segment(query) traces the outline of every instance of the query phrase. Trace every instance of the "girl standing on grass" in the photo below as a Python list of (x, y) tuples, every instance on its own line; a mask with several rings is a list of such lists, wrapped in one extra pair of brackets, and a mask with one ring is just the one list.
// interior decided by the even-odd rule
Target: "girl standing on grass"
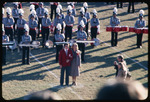
[(81, 53), (79, 49), (78, 51), (78, 44), (76, 43), (74, 43), (72, 47), (73, 59), (71, 63), (70, 73), (70, 77), (71, 75), (72, 77), (73, 82), (72, 85), (77, 85), (76, 81), (76, 77), (80, 75), (79, 69), (81, 65)]
[(119, 63), (118, 66), (118, 73), (116, 77), (117, 80), (120, 80), (125, 81), (127, 76), (127, 68), (123, 63)]

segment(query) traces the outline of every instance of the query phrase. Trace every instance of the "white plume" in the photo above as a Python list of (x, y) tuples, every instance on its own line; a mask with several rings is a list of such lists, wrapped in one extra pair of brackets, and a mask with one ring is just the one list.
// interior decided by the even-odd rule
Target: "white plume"
[(4, 29), (4, 24), (2, 24), (2, 31), (6, 31)]
[(72, 2), (67, 2), (67, 4), (70, 4)]
[(61, 24), (59, 22), (57, 25), (57, 29), (60, 30), (62, 29)]
[(36, 11), (34, 10), (33, 10), (29, 13), (35, 15), (36, 15)]
[(62, 10), (62, 5), (59, 4), (57, 7), (61, 10)]
[(2, 14), (4, 14), (4, 8), (2, 8)]
[(14, 2), (12, 3), (18, 5), (18, 2)]
[(34, 10), (35, 9), (35, 5), (31, 4), (33, 5), (30, 5), (30, 10)]
[(118, 9), (115, 7), (114, 6), (113, 12), (116, 13), (118, 12)]
[(10, 14), (11, 14), (11, 10), (10, 7), (7, 7), (6, 12)]
[(44, 11), (44, 13), (48, 13), (49, 12), (47, 8), (45, 8)]
[(88, 7), (88, 6), (87, 2), (84, 2), (83, 5), (83, 7)]
[(27, 31), (29, 31), (29, 27), (26, 23), (24, 26), (24, 29)]
[(21, 14), (25, 13), (24, 12), (24, 10), (23, 9), (19, 9), (19, 11), (17, 11)]
[(67, 10), (72, 10), (72, 7), (69, 5), (68, 4)]
[(96, 14), (97, 13), (96, 9), (93, 9), (93, 13)]
[(85, 25), (84, 26), (84, 21), (82, 20), (81, 19), (80, 24), (83, 28)]
[(144, 13), (144, 10), (140, 10), (139, 13), (140, 14), (144, 15), (145, 11)]
[(83, 7), (82, 7), (81, 6), (80, 12), (83, 12), (84, 14), (85, 10)]
[(60, 10), (57, 6), (56, 11), (56, 13), (60, 13)]

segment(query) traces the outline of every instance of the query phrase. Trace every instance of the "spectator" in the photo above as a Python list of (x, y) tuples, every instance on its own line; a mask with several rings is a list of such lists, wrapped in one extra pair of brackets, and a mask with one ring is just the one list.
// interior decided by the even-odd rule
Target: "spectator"
[(121, 81), (109, 80), (100, 90), (97, 95), (96, 101), (97, 100), (143, 100), (147, 98), (148, 92), (147, 88), (146, 88), (140, 83), (136, 81)]

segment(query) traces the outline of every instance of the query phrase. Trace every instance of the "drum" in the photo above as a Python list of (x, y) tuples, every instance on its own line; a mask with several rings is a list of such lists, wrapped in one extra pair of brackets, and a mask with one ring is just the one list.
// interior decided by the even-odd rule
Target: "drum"
[(8, 46), (11, 50), (15, 50), (17, 47), (17, 43), (14, 39), (14, 41), (9, 41), (15, 44)]
[(34, 41), (33, 40), (32, 45), (36, 45), (38, 46), (33, 46), (33, 48), (39, 48), (40, 44), (40, 42), (38, 41)]
[(135, 32), (135, 28), (133, 27), (129, 27), (129, 32)]
[(143, 33), (143, 28), (136, 28), (135, 31), (135, 33), (139, 34)]
[(143, 28), (143, 33), (148, 34), (148, 28)]
[(121, 31), (121, 27), (119, 26), (115, 26), (113, 30), (114, 32), (118, 32)]
[(108, 31), (112, 32), (113, 30), (114, 29), (110, 26), (107, 26), (106, 29), (106, 31), (110, 32)]
[(127, 31), (128, 30), (128, 26), (122, 26), (121, 29), (121, 31)]

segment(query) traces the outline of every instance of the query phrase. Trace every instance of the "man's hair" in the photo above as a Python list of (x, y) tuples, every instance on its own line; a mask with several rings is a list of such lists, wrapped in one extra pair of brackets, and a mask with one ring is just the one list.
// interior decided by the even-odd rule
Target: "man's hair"
[(65, 43), (64, 46), (69, 45), (69, 43)]

